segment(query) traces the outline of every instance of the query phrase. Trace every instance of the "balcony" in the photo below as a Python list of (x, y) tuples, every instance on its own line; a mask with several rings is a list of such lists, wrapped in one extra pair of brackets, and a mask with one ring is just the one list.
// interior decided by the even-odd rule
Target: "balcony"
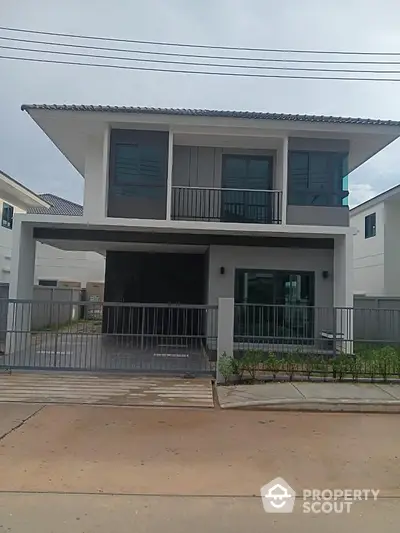
[(176, 186), (172, 186), (171, 216), (172, 220), (190, 220), (195, 221), (262, 224), (280, 224), (282, 220), (282, 191), (274, 190), (236, 189)]

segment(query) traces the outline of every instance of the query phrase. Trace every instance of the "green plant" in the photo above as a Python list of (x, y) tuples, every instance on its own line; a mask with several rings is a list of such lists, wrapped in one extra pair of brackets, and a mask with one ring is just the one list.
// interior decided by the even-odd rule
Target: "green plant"
[(315, 356), (312, 354), (304, 354), (303, 357), (302, 368), (304, 371), (308, 379), (310, 379), (313, 372), (315, 370), (316, 364)]
[(259, 350), (248, 350), (245, 354), (241, 362), (243, 370), (248, 372), (252, 380), (255, 380), (257, 372), (260, 368), (260, 366), (263, 361), (263, 352)]
[(385, 346), (379, 350), (374, 351), (374, 357), (378, 372), (385, 382), (387, 380), (388, 376), (392, 374), (396, 363), (397, 356), (396, 351), (393, 347), (389, 346)]
[(238, 359), (232, 358), (231, 364), (232, 370), (232, 374), (233, 376), (237, 376), (238, 382), (242, 381), (245, 369), (243, 365), (243, 361), (242, 359)]
[(314, 369), (317, 373), (323, 377), (324, 381), (325, 381), (329, 374), (330, 370), (330, 366), (325, 356), (320, 356), (315, 359), (314, 364)]
[(361, 356), (356, 354), (348, 357), (348, 365), (350, 374), (352, 375), (353, 381), (357, 381), (362, 373), (363, 369), (363, 360)]
[(341, 354), (335, 356), (332, 361), (332, 369), (333, 379), (341, 381), (348, 372), (349, 366), (349, 360), (348, 355), (343, 353), (339, 353)]
[(270, 352), (265, 362), (265, 366), (268, 371), (272, 373), (273, 379), (275, 380), (282, 366), (281, 360), (279, 358), (278, 359), (274, 353)]
[(289, 353), (285, 358), (284, 363), (283, 365), (288, 375), (289, 379), (289, 381), (293, 381), (293, 378), (295, 374), (298, 369), (298, 365), (300, 361), (301, 363), (301, 359), (298, 354)]
[(220, 357), (218, 361), (218, 370), (223, 377), (226, 384), (231, 376), (232, 376), (233, 372), (233, 366), (232, 362), (234, 361), (232, 357), (230, 357), (224, 352)]

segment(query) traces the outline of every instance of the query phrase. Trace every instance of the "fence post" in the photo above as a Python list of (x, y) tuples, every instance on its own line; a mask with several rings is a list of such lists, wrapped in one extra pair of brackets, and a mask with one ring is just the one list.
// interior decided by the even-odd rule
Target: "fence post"
[(216, 377), (217, 383), (224, 381), (219, 371), (219, 363), (220, 357), (224, 354), (229, 357), (233, 357), (234, 353), (234, 298), (218, 298), (218, 320), (217, 343), (217, 360)]

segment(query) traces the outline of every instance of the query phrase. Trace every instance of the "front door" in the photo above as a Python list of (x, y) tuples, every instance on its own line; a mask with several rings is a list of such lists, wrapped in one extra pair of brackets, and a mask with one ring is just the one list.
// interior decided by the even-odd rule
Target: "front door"
[(225, 154), (222, 160), (222, 180), (221, 203), (221, 221), (228, 222), (261, 223), (270, 223), (273, 217), (272, 208), (272, 198), (271, 193), (273, 177), (273, 158), (269, 156), (237, 155), (231, 155)]

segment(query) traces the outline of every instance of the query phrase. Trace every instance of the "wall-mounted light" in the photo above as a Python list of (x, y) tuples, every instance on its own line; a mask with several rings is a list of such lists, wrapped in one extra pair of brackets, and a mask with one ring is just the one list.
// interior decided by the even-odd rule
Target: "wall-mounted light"
[(223, 275), (225, 274), (225, 267), (221, 266), (220, 269), (220, 274)]
[(322, 277), (325, 279), (328, 279), (329, 277), (329, 272), (326, 270), (325, 269), (322, 273)]

